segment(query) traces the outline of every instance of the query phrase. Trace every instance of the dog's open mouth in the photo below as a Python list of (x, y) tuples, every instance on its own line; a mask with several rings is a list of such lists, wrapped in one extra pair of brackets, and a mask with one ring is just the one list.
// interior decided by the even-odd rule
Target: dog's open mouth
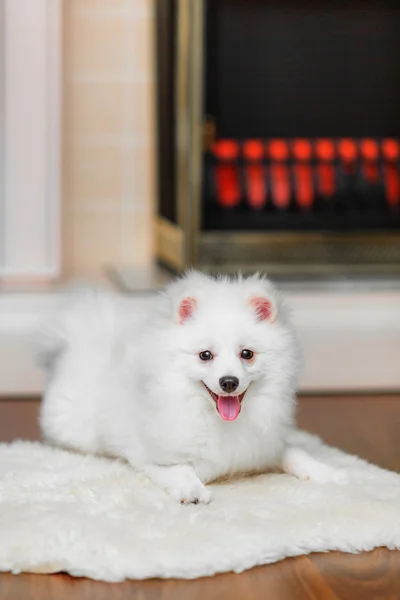
[(241, 410), (241, 403), (245, 395), (246, 391), (239, 395), (219, 395), (214, 392), (203, 382), (202, 382), (205, 387), (213, 400), (215, 401), (217, 410), (220, 415), (223, 419), (227, 421), (231, 421), (235, 420), (238, 416)]

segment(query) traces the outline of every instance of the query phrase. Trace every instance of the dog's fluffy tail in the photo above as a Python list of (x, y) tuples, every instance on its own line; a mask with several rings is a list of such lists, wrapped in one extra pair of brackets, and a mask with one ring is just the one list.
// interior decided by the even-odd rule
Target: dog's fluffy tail
[(76, 346), (82, 347), (89, 346), (93, 347), (105, 342), (111, 344), (116, 338), (117, 332), (122, 330), (121, 318), (122, 314), (122, 303), (117, 296), (103, 291), (87, 290), (74, 290), (68, 295), (67, 300), (58, 310), (42, 319), (35, 341), (36, 358), (39, 364), (46, 369), (50, 369), (66, 349)]

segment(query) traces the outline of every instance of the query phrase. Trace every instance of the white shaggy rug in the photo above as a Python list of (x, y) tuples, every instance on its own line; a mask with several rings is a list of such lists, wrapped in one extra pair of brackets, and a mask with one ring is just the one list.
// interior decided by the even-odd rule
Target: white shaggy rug
[(318, 438), (299, 432), (296, 439), (314, 455), (347, 471), (352, 484), (314, 484), (281, 474), (271, 474), (213, 485), (213, 501), (208, 505), (182, 506), (126, 465), (116, 461), (79, 455), (46, 447), (38, 443), (16, 442), (10, 445), (0, 445), (0, 571), (48, 573), (60, 571), (106, 581), (160, 577), (194, 578), (229, 571), (239, 572), (257, 565), (275, 562), (285, 557), (320, 551), (336, 550), (355, 552), (386, 546), (392, 549), (400, 547), (400, 476), (323, 445)]

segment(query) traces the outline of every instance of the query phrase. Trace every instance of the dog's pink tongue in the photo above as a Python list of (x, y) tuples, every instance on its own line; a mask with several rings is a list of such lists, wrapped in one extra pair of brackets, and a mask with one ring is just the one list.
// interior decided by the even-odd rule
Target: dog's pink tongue
[(240, 412), (241, 407), (239, 399), (239, 396), (218, 396), (217, 403), (217, 408), (220, 415), (224, 420), (231, 421), (235, 420), (238, 416)]

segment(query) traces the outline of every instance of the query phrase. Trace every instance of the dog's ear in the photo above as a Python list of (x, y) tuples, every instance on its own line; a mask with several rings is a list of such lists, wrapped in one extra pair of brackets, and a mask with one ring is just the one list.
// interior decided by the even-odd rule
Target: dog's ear
[(267, 297), (263, 297), (255, 296), (250, 299), (250, 305), (254, 310), (258, 321), (263, 321), (274, 322), (276, 318), (277, 314), (277, 309), (276, 305), (273, 300)]
[(183, 325), (188, 319), (192, 318), (197, 308), (197, 302), (195, 298), (187, 297), (180, 301), (178, 309), (178, 322)]

